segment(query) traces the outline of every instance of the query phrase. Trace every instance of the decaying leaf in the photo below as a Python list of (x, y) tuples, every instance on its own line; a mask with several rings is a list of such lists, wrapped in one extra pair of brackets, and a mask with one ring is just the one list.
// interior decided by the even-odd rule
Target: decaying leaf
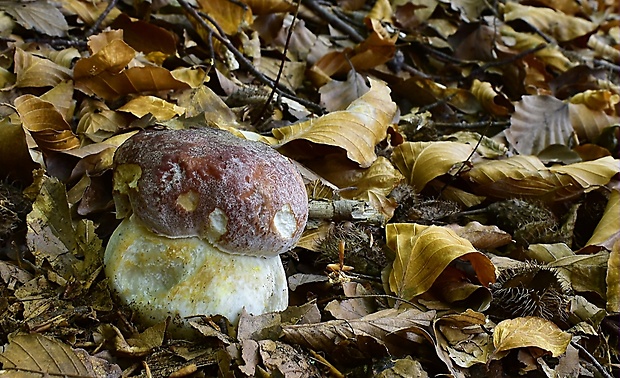
[(61, 151), (76, 148), (80, 144), (79, 140), (72, 130), (70, 126), (63, 116), (53, 104), (32, 95), (24, 95), (15, 99), (15, 105), (18, 112), (24, 128), (29, 131), (41, 149), (45, 151)]
[(568, 104), (550, 96), (524, 96), (521, 101), (516, 104), (515, 111), (511, 117), (511, 125), (509, 129), (505, 131), (506, 137), (513, 147), (522, 155), (535, 155), (551, 145), (557, 144), (564, 145), (569, 145), (573, 130), (569, 117)]
[(27, 29), (34, 29), (50, 36), (61, 37), (66, 36), (69, 27), (62, 13), (55, 4), (45, 1), (34, 1), (25, 6), (19, 2), (6, 2), (0, 6), (1, 9), (9, 14), (22, 26)]
[(333, 112), (316, 119), (273, 130), (274, 135), (282, 145), (297, 139), (304, 139), (316, 143), (339, 147), (345, 150), (349, 159), (356, 162), (363, 168), (367, 168), (375, 161), (377, 157), (374, 151), (374, 146), (384, 139), (388, 128), (396, 111), (396, 104), (391, 100), (388, 87), (383, 83), (376, 80), (371, 80), (371, 89), (365, 94), (349, 105), (346, 110)]
[(481, 284), (486, 286), (495, 281), (495, 271), (493, 265), (486, 256), (476, 251), (469, 241), (458, 236), (453, 231), (446, 228), (435, 226), (423, 226), (415, 224), (402, 223), (404, 224), (387, 224), (386, 229), (386, 245), (396, 253), (396, 257), (393, 263), (389, 278), (390, 289), (400, 298), (410, 300), (430, 289), (434, 282), (441, 274), (455, 259), (459, 258), (470, 262)]
[(609, 257), (606, 278), (607, 290), (606, 295), (607, 299), (606, 308), (609, 313), (620, 313), (620, 240), (617, 240), (613, 246)]
[[(17, 335), (10, 338), (7, 348), (0, 356), (0, 361), (6, 376), (13, 377), (48, 376), (79, 376), (100, 378), (109, 377), (121, 377), (121, 370), (118, 365), (108, 366), (108, 370), (94, 369), (104, 365), (94, 365), (89, 355), (82, 353), (78, 354), (67, 345), (56, 340), (35, 333), (26, 335)], [(102, 364), (99, 361), (95, 363)]]
[(521, 348), (536, 347), (548, 352), (553, 356), (557, 357), (564, 353), (571, 340), (571, 335), (560, 330), (553, 322), (537, 317), (523, 317), (514, 319), (501, 321), (496, 327), (493, 333), (493, 343), (495, 347), (494, 356), (496, 358), (501, 356), (512, 349)]
[(529, 155), (519, 155), (507, 159), (482, 162), (477, 164), (462, 176), (478, 184), (479, 193), (500, 198), (515, 197), (545, 197), (552, 200), (570, 199), (584, 192), (608, 183), (611, 178), (620, 171), (620, 165), (618, 161), (609, 156), (592, 161), (575, 163), (570, 165), (547, 168), (537, 157)]
[(406, 142), (396, 147), (393, 154), (392, 158), (396, 166), (406, 178), (408, 183), (414, 187), (417, 192), (421, 192), (431, 180), (447, 173), (450, 172), (455, 164), (462, 163), (469, 157), (473, 149), (470, 145), (462, 143), (445, 141), (447, 142)]
[(434, 311), (424, 312), (413, 309), (400, 310), (386, 309), (355, 320), (335, 320), (315, 324), (301, 325), (287, 325), (282, 328), (285, 340), (317, 350), (329, 353), (347, 346), (360, 349), (362, 353), (369, 353), (376, 357), (379, 353), (383, 354), (388, 351), (395, 353), (411, 342), (420, 343), (425, 339), (418, 334), (424, 335), (434, 315)]

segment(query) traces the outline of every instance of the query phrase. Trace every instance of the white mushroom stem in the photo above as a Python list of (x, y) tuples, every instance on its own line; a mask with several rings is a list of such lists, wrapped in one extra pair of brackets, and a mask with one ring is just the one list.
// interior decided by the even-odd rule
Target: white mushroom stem
[(106, 250), (104, 261), (106, 274), (109, 278), (111, 286), (127, 304), (131, 304), (145, 323), (152, 324), (163, 320), (169, 315), (182, 318), (197, 315), (224, 315), (233, 322), (237, 320), (243, 307), (250, 314), (286, 310), (288, 299), (286, 276), (279, 256), (256, 256), (234, 255), (219, 250), (203, 239), (195, 237), (171, 238), (155, 234), (142, 225), (133, 215), (121, 223), (112, 236)]

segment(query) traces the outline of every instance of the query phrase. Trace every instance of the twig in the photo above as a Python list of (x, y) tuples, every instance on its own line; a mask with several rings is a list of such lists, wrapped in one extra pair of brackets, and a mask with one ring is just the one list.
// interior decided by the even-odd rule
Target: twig
[(282, 59), (280, 63), (279, 69), (273, 86), (269, 96), (265, 102), (255, 121), (257, 125), (260, 121), (274, 97), (275, 93), (276, 86), (279, 84), (284, 67), (285, 63), (286, 55), (293, 32), (295, 27), (295, 23), (297, 19), (301, 0), (298, 0), (295, 12), (290, 26), (288, 31), (287, 36), (284, 47)]
[(336, 16), (332, 13), (328, 11), (314, 0), (303, 0), (304, 5), (305, 5), (317, 15), (327, 21), (331, 25), (335, 28), (343, 32), (348, 35), (355, 43), (359, 43), (363, 41), (364, 37), (359, 34), (356, 30)]
[(118, 2), (118, 0), (109, 0), (108, 6), (106, 8), (101, 14), (95, 22), (85, 33), (85, 37), (88, 37), (94, 34), (98, 29), (108, 15), (116, 5)]
[(434, 122), (433, 125), (439, 127), (453, 128), (470, 129), (480, 128), (487, 127), (501, 127), (505, 128), (510, 126), (510, 121), (480, 121), (478, 122), (456, 122), (452, 123), (444, 122)]
[(303, 105), (315, 113), (320, 115), (323, 114), (323, 109), (318, 105), (313, 102), (300, 98), (283, 87), (279, 86), (275, 86), (275, 82), (264, 75), (254, 67), (253, 63), (250, 61), (237, 49), (233, 45), (213, 19), (207, 15), (204, 15), (220, 33), (215, 33), (211, 27), (192, 6), (188, 4), (186, 0), (178, 0), (178, 2), (185, 10), (193, 18), (206, 30), (212, 33), (213, 37), (223, 44), (235, 57), (242, 67), (246, 69), (258, 80), (271, 87), (275, 87), (276, 93), (282, 96), (293, 100)]
[(588, 350), (579, 344), (573, 341), (571, 341), (571, 345), (576, 348), (585, 355), (601, 374), (602, 375), (606, 378), (613, 378), (613, 377), (596, 359)]
[(333, 201), (317, 200), (313, 200), (309, 201), (309, 218), (320, 219), (344, 220), (359, 221), (366, 222), (372, 224), (384, 224), (386, 220), (384, 216), (366, 202), (353, 200), (342, 199)]

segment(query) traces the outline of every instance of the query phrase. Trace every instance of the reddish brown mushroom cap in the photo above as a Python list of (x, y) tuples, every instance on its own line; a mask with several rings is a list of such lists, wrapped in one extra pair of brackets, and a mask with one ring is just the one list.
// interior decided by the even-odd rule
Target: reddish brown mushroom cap
[(149, 130), (138, 133), (120, 146), (115, 155), (114, 192), (119, 217), (125, 217), (132, 211), (148, 229), (156, 233), (174, 238), (196, 236), (208, 240), (221, 250), (232, 253), (255, 255), (276, 255), (293, 247), (303, 231), (307, 217), (307, 196), (303, 182), (295, 166), (285, 157), (265, 144), (241, 139), (225, 131), (208, 128), (183, 130)]

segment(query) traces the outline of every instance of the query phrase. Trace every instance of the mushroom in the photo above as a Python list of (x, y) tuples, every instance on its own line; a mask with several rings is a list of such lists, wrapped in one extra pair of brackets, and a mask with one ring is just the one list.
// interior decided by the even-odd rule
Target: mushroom
[(160, 322), (170, 315), (177, 319), (198, 315), (224, 315), (235, 324), (243, 309), (253, 314), (284, 310), (288, 303), (288, 290), (284, 269), (279, 255), (293, 247), (303, 232), (307, 218), (307, 197), (303, 181), (295, 166), (285, 157), (263, 143), (241, 139), (225, 131), (208, 128), (180, 130), (147, 130), (136, 134), (119, 147), (114, 157), (113, 193), (118, 218), (124, 218), (109, 240), (104, 257), (105, 271), (111, 287), (125, 303), (135, 310), (141, 320), (147, 324)]

